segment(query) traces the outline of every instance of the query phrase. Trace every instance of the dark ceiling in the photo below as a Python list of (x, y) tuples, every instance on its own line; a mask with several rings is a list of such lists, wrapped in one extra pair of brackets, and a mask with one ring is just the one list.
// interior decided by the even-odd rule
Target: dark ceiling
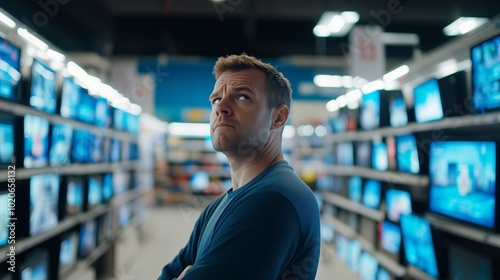
[[(190, 55), (214, 57), (231, 53), (245, 52), (261, 57), (285, 57), (295, 55), (318, 55), (339, 56), (343, 55), (340, 45), (348, 38), (315, 38), (312, 30), (324, 10), (342, 11), (347, 10), (357, 11), (360, 15), (360, 24), (377, 24), (382, 26), (386, 32), (398, 32), (417, 33), (420, 39), (419, 49), (426, 52), (452, 39), (443, 35), (441, 29), (460, 16), (477, 16), (491, 18), (500, 13), (498, 0), (359, 0), (337, 1), (315, 0), (229, 0), (216, 4), (206, 0), (0, 0), (0, 7), (35, 30), (42, 36), (65, 52), (97, 52), (105, 57), (120, 56), (153, 56), (163, 53), (170, 55)], [(391, 46), (386, 49), (388, 59), (405, 60), (411, 58), (415, 47), (401, 46)]]

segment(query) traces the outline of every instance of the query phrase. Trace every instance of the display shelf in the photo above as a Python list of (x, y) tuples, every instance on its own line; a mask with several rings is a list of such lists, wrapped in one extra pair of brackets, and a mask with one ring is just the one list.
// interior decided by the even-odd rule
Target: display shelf
[(326, 168), (327, 173), (331, 175), (342, 176), (358, 176), (377, 180), (389, 183), (396, 184), (419, 187), (427, 187), (429, 183), (429, 180), (427, 176), (413, 174), (400, 172), (386, 171), (379, 171), (369, 168), (364, 167), (352, 166), (331, 165)]
[(428, 131), (445, 130), (474, 127), (479, 127), (487, 125), (500, 125), (500, 112), (491, 112), (479, 115), (469, 115), (453, 117), (449, 117), (438, 121), (423, 123), (409, 123), (408, 125), (401, 127), (386, 127), (378, 129), (366, 131), (354, 131), (326, 136), (325, 143), (329, 144), (338, 142), (351, 141), (365, 141), (373, 139), (375, 137), (399, 135)]
[(463, 225), (457, 223), (447, 218), (436, 215), (432, 213), (426, 213), (425, 218), (431, 223), (433, 227), (446, 232), (472, 240), (494, 247), (500, 248), (500, 234), (494, 233), (479, 229), (473, 228)]
[(425, 273), (419, 269), (411, 265), (408, 266), (407, 274), (415, 279), (424, 280), (437, 280), (437, 279)]
[(123, 205), (135, 199), (137, 199), (141, 197), (141, 194), (139, 190), (137, 189), (133, 189), (123, 194), (112, 198), (110, 204), (114, 207)]
[(322, 220), (333, 227), (334, 231), (339, 233), (345, 237), (352, 239), (354, 239), (357, 235), (356, 231), (341, 221), (337, 219), (329, 214), (327, 216), (323, 215)]
[[(75, 164), (64, 166), (57, 166), (37, 168), (26, 168), (16, 169), (15, 174), (15, 180), (21, 180), (28, 179), (35, 175), (53, 173), (61, 175), (84, 175), (88, 174), (109, 173), (114, 171), (129, 170), (137, 168), (139, 167), (138, 161), (125, 161), (127, 162), (113, 163), (83, 164)], [(7, 171), (0, 173), (0, 182), (4, 182), (7, 181), (8, 177)]]
[(333, 205), (350, 211), (359, 214), (376, 221), (382, 221), (384, 218), (384, 213), (381, 211), (369, 208), (359, 203), (355, 202), (336, 194), (330, 192), (324, 191), (326, 192), (322, 192), (323, 198), (324, 201)]

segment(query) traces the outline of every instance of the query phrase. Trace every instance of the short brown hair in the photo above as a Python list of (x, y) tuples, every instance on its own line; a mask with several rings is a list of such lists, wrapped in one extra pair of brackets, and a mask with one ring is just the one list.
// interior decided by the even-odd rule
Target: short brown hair
[(234, 71), (252, 69), (256, 69), (264, 72), (267, 77), (267, 86), (270, 91), (268, 98), (269, 107), (272, 108), (283, 104), (290, 108), (292, 96), (292, 89), (289, 80), (271, 64), (265, 63), (255, 57), (244, 54), (238, 55), (231, 55), (224, 57), (219, 57), (214, 67), (213, 72), (215, 79), (219, 78), (221, 74), (227, 71)]

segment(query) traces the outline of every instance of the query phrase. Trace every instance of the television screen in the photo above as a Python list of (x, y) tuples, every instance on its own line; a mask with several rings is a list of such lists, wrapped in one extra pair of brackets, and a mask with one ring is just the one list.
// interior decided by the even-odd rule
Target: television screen
[(49, 157), (49, 122), (47, 119), (36, 116), (29, 115), (25, 115), (24, 120), (24, 168), (43, 167), (48, 165)]
[(473, 101), (475, 110), (482, 112), (500, 107), (500, 35), (499, 35), (486, 41), (472, 48), (471, 47), (472, 79), (472, 83), (473, 87), (472, 92)]
[(378, 209), (379, 205), (380, 205), (381, 191), (381, 184), (379, 181), (373, 180), (366, 180), (364, 187), (363, 198), (363, 204), (369, 208)]
[(492, 265), (492, 259), (475, 251), (470, 250), (454, 244), (449, 247), (448, 255), (449, 263), (448, 267), (449, 275), (448, 279), (465, 280), (472, 279), (489, 280), (493, 280)]
[(108, 103), (107, 99), (100, 97), (99, 96), (96, 100), (95, 111), (95, 125), (96, 125), (100, 127), (110, 127), (112, 123), (112, 108)]
[(81, 212), (83, 208), (83, 204), (84, 182), (84, 177), (79, 177), (73, 176), (67, 178), (66, 202), (66, 215), (70, 215)]
[(382, 141), (378, 142), (373, 142), (372, 151), (372, 165), (375, 170), (384, 171), (388, 170), (388, 156), (386, 143)]
[(98, 163), (103, 161), (104, 144), (104, 140), (101, 133), (96, 133), (90, 132), (92, 141), (91, 146), (92, 148), (90, 152), (90, 156), (89, 161), (93, 163)]
[(136, 143), (130, 143), (130, 160), (135, 160), (139, 159), (139, 155), (138, 146)]
[(105, 174), (103, 180), (102, 196), (103, 202), (107, 202), (112, 198), (113, 194), (113, 183), (112, 174)]
[(332, 226), (326, 223), (321, 223), (320, 226), (320, 232), (321, 240), (324, 242), (329, 243), (333, 243), (334, 239), (334, 230)]
[(86, 257), (92, 250), (96, 248), (97, 234), (96, 222), (95, 220), (92, 220), (85, 222), (81, 225), (79, 239), (80, 237), (79, 244), (79, 256), (82, 257)]
[(133, 134), (137, 134), (139, 131), (139, 117), (140, 116), (129, 113), (127, 113), (127, 118), (126, 127), (127, 131)]
[(127, 120), (127, 113), (121, 109), (115, 108), (114, 110), (113, 125), (115, 129), (120, 130), (125, 130), (127, 126), (126, 124)]
[(387, 215), (388, 219), (394, 222), (399, 222), (401, 214), (411, 214), (412, 210), (410, 194), (409, 192), (400, 190), (392, 189), (388, 189), (386, 192), (386, 203)]
[(68, 234), (67, 234), (62, 237), (60, 245), (59, 262), (59, 276), (60, 276), (68, 272), (75, 265), (77, 261), (78, 245), (78, 236), (76, 231), (74, 231)]
[(16, 99), (16, 88), (19, 82), (21, 77), (20, 70), (20, 57), (21, 59), (20, 49), (4, 39), (5, 38), (0, 37), (0, 98), (4, 98), (14, 100)]
[(388, 167), (389, 170), (396, 170), (396, 165), (397, 167), (396, 161), (397, 163), (396, 156), (396, 141), (394, 137), (392, 136), (387, 136), (385, 141), (387, 149)]
[(60, 177), (56, 174), (43, 174), (39, 175), (31, 176), (30, 185), (30, 234), (31, 236), (39, 234), (56, 227), (58, 223), (58, 208)]
[(8, 205), (9, 207), (9, 201), (8, 192), (1, 192), (0, 195), (0, 247), (6, 244), (7, 244), (9, 235), (9, 229), (8, 225), (10, 219)]
[(89, 177), (88, 188), (88, 203), (89, 207), (92, 207), (98, 205), (102, 203), (102, 197), (103, 177), (101, 176), (97, 175), (95, 176), (91, 176)]
[(120, 228), (124, 228), (128, 227), (130, 220), (131, 215), (129, 207), (131, 206), (126, 204), (124, 205), (122, 205), (119, 209), (119, 214), (118, 212), (119, 218), (119, 222)]
[(390, 253), (395, 255), (399, 254), (401, 243), (401, 231), (398, 225), (388, 221), (383, 221), (381, 228), (381, 247)]
[(361, 202), (362, 190), (362, 181), (361, 177), (357, 176), (352, 176), (349, 180), (349, 199), (353, 201), (359, 203)]
[(407, 261), (412, 265), (418, 268), (434, 278), (438, 278), (439, 277), (435, 254), (431, 230), (429, 222), (421, 217), (410, 214), (401, 215), (401, 228), (403, 237), (405, 256)]
[(110, 162), (111, 144), (111, 139), (109, 138), (103, 138), (102, 141), (102, 150), (103, 150), (101, 158), (102, 162)]
[(356, 165), (369, 168), (372, 167), (371, 162), (371, 153), (372, 145), (370, 141), (362, 141), (364, 142), (360, 142), (356, 143)]
[(49, 258), (48, 254), (46, 250), (38, 250), (25, 259), (20, 265), (20, 280), (44, 280), (51, 279), (50, 274), (49, 262)]
[(0, 153), (0, 165), (8, 165), (12, 163), (15, 155), (14, 146), (14, 123), (12, 122), (0, 120), (0, 148), (1, 146)]
[(113, 138), (111, 141), (110, 162), (119, 162), (121, 159), (121, 143), (119, 139)]
[(399, 127), (407, 125), (408, 121), (408, 118), (406, 104), (403, 96), (401, 92), (399, 91), (398, 90), (398, 94), (391, 94), (389, 97), (389, 115), (390, 125), (393, 127)]
[(347, 258), (347, 265), (352, 272), (354, 273), (358, 273), (359, 271), (358, 264), (359, 266), (359, 257), (362, 251), (361, 243), (354, 239), (350, 241), (348, 250), (349, 250)]
[(72, 126), (68, 124), (63, 124), (61, 123), (53, 125), (52, 130), (52, 134), (50, 152), (50, 165), (55, 166), (63, 165), (67, 165), (71, 163), (70, 154), (72, 139), (73, 130)]
[(130, 160), (130, 143), (128, 142), (123, 141), (121, 147), (121, 160), (124, 161)]
[(342, 143), (338, 143), (336, 147), (336, 154), (337, 164), (345, 166), (351, 165), (355, 164), (354, 163), (353, 145), (352, 142), (344, 142)]
[(80, 93), (80, 103), (78, 106), (78, 120), (90, 124), (94, 124), (95, 119), (96, 103), (96, 98), (90, 95), (87, 90), (81, 88)]
[(80, 104), (80, 95), (81, 87), (75, 83), (74, 79), (70, 78), (65, 78), (63, 83), (62, 90), (61, 103), (60, 112), (61, 116), (72, 119), (78, 119), (78, 108)]
[(73, 129), (72, 150), (72, 161), (76, 163), (87, 163), (91, 162), (91, 153), (94, 145), (94, 141), (93, 136), (89, 131), (82, 129)]
[(420, 163), (418, 155), (417, 143), (415, 137), (409, 133), (408, 135), (404, 135), (396, 136), (396, 155), (397, 163), (399, 171), (403, 172), (407, 172), (417, 174), (420, 172)]
[(112, 177), (113, 191), (113, 195), (117, 196), (122, 194), (126, 192), (129, 188), (130, 184), (130, 173), (123, 171), (119, 171), (121, 172), (117, 172), (113, 173)]
[(443, 108), (442, 103), (441, 96), (437, 79), (433, 78), (421, 84), (416, 86), (413, 91), (414, 95), (414, 99), (415, 115), (416, 121), (420, 123), (438, 120), (443, 118)]
[(338, 259), (345, 263), (347, 262), (347, 256), (349, 248), (349, 244), (351, 242), (344, 236), (340, 234), (336, 234), (335, 249)]
[(392, 280), (393, 278), (387, 270), (379, 266), (379, 268), (377, 274), (377, 280)]
[(467, 222), (489, 228), (495, 228), (496, 180), (496, 143), (491, 141), (448, 141), (444, 142), (430, 142), (430, 167), (429, 171), (430, 183), (429, 206), (431, 211)]
[(376, 258), (371, 254), (365, 251), (364, 251), (360, 254), (359, 259), (359, 271), (360, 279), (363, 280), (376, 280), (377, 273), (378, 267), (378, 262)]
[(369, 130), (377, 128), (380, 126), (380, 91), (376, 91), (367, 94), (363, 94), (360, 107), (360, 118), (359, 120), (361, 128), (365, 130)]
[(49, 113), (55, 113), (56, 111), (57, 100), (56, 83), (56, 76), (55, 71), (49, 68), (49, 67), (37, 60), (33, 60), (32, 71), (31, 83), (31, 87), (29, 99), (29, 104), (33, 107), (37, 109), (45, 111)]

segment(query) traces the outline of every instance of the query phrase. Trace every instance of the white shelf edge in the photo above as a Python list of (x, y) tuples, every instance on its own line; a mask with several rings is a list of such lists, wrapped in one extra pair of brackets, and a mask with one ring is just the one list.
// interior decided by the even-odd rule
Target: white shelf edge
[(381, 211), (372, 209), (343, 197), (333, 193), (329, 192), (322, 192), (323, 198), (325, 201), (333, 205), (356, 213), (362, 215), (375, 221), (382, 221), (384, 218), (384, 213)]
[(332, 226), (335, 232), (339, 232), (342, 235), (348, 238), (353, 238), (356, 236), (356, 232), (351, 228), (350, 227), (334, 217), (330, 216), (332, 215), (326, 215), (328, 216), (324, 217), (324, 221)]

